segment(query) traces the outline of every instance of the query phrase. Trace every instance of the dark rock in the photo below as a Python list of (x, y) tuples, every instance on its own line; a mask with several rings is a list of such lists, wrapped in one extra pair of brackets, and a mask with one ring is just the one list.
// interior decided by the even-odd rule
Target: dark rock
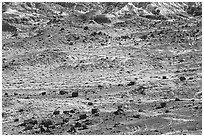
[(58, 31), (62, 31), (66, 29), (62, 28)]
[(88, 105), (93, 105), (93, 103), (92, 102), (88, 102)]
[(64, 118), (63, 121), (63, 123), (68, 123), (69, 122), (69, 118)]
[(146, 38), (147, 40), (147, 35), (143, 35), (138, 38), (140, 38), (145, 40)]
[(165, 110), (165, 113), (169, 113), (170, 111), (169, 110)]
[(175, 98), (175, 101), (182, 101), (178, 98)]
[(69, 111), (63, 111), (63, 114), (69, 114)]
[(140, 118), (140, 114), (135, 114), (137, 115), (133, 115), (134, 118)]
[(181, 76), (180, 79), (180, 81), (185, 81), (187, 79), (183, 76)]
[(26, 128), (22, 131), (31, 130), (32, 130), (34, 126), (33, 124), (28, 124), (24, 127)]
[(24, 110), (25, 109), (20, 109), (19, 112), (23, 112)]
[(70, 113), (75, 113), (75, 110), (70, 110)]
[(87, 25), (86, 27), (85, 25), (84, 30), (88, 30), (89, 29)]
[(24, 123), (36, 125), (34, 124), (38, 124), (38, 121), (36, 119), (32, 118), (30, 119), (24, 120)]
[(164, 79), (167, 79), (167, 77), (165, 76), (161, 77)]
[(166, 107), (166, 102), (161, 102), (160, 104), (162, 108)]
[(60, 93), (58, 94), (62, 95), (69, 94), (67, 93), (69, 92), (62, 90), (58, 92)]
[(72, 92), (72, 97), (78, 97), (78, 92)]
[(124, 114), (124, 110), (122, 109), (122, 105), (118, 106), (117, 112), (116, 110), (113, 114), (117, 115)]
[(102, 85), (98, 85), (98, 88), (102, 89), (104, 87)]
[(82, 130), (88, 129), (88, 126), (86, 124), (82, 124), (81, 128), (82, 126)]
[(134, 81), (130, 81), (127, 85), (127, 86), (131, 86), (135, 85), (135, 82)]
[(17, 28), (16, 27), (11, 25), (4, 21), (2, 21), (2, 31), (5, 32), (16, 32), (17, 30)]
[(57, 110), (53, 112), (53, 115), (59, 115), (61, 113), (59, 112), (61, 111)]
[(72, 125), (71, 126), (69, 131), (68, 129), (68, 132), (75, 133), (76, 131), (75, 127)]
[(144, 86), (140, 86), (136, 89), (140, 94), (145, 95), (146, 95), (145, 90), (146, 88)]
[(19, 94), (15, 92), (14, 91), (14, 96), (17, 96)]
[(18, 126), (22, 126), (33, 125), (38, 124), (38, 121), (36, 119), (32, 118), (26, 120), (23, 120), (25, 121)]
[(31, 97), (28, 96), (26, 97), (25, 98), (25, 99), (29, 99)]
[(46, 95), (46, 92), (42, 92), (41, 95)]
[(81, 123), (77, 122), (75, 123), (75, 127), (81, 127), (83, 125)]
[(160, 109), (166, 107), (166, 102), (162, 102), (161, 101), (160, 106), (156, 107), (156, 109)]
[(15, 121), (13, 122), (18, 122), (20, 120), (17, 118), (13, 120)]
[(43, 119), (41, 123), (39, 124), (42, 125), (48, 128), (49, 126), (53, 125), (53, 123), (51, 119)]
[(40, 128), (40, 133), (44, 133), (45, 132), (45, 128), (41, 125), (39, 126)]
[(4, 112), (2, 112), (2, 117), (5, 117), (6, 115), (6, 113)]
[(99, 109), (95, 108), (94, 107), (91, 111), (92, 114), (95, 114), (99, 112)]
[(94, 21), (100, 24), (101, 23), (111, 23), (111, 20), (107, 17), (104, 15), (98, 15), (94, 17)]
[(8, 93), (3, 94), (6, 96), (8, 96)]
[(143, 112), (143, 110), (141, 109), (139, 109), (138, 112)]
[(79, 119), (86, 119), (87, 117), (87, 115), (85, 114), (81, 114), (79, 117)]

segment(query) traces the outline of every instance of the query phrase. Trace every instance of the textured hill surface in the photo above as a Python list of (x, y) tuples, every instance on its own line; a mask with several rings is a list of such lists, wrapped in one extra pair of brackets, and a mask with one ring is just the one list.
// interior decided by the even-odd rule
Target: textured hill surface
[(183, 134), (194, 135), (202, 135), (202, 7), (202, 3), (176, 2), (136, 2), (130, 3), (124, 2), (80, 3), (58, 2), (54, 3), (10, 2), (2, 2), (2, 9), (2, 123), (3, 134), (49, 134), (70, 134), (93, 135), (97, 134), (134, 135), (179, 135)]

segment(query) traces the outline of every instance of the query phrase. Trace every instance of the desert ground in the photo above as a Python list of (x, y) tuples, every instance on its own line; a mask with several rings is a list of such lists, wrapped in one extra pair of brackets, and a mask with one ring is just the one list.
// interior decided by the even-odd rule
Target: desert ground
[[(2, 106), (2, 135), (52, 135), (67, 135), (71, 134), (78, 135), (202, 135), (202, 14), (199, 10), (199, 3), (179, 3), (169, 4), (169, 8), (165, 7), (163, 3), (111, 3), (33, 3), (26, 2), (16, 3), (2, 2)], [(175, 9), (176, 4), (183, 8)]]

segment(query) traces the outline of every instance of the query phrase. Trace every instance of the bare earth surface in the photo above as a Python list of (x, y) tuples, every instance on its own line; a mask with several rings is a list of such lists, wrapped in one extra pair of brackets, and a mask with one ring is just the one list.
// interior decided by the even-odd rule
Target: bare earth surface
[(151, 20), (140, 17), (133, 17), (133, 18), (107, 24), (91, 24), (87, 22), (83, 24), (79, 21), (74, 21), (70, 23), (71, 18), (66, 18), (62, 21), (45, 26), (41, 35), (36, 35), (29, 37), (24, 37), (20, 36), (12, 37), (7, 32), (3, 32), (2, 37), (3, 42), (2, 51), (3, 64), (2, 115), (2, 128), (3, 134), (72, 134), (88, 134), (93, 135), (97, 134), (138, 135), (178, 135), (182, 134), (195, 135), (202, 135), (202, 71), (202, 29), (200, 17), (172, 21), (164, 20)]

